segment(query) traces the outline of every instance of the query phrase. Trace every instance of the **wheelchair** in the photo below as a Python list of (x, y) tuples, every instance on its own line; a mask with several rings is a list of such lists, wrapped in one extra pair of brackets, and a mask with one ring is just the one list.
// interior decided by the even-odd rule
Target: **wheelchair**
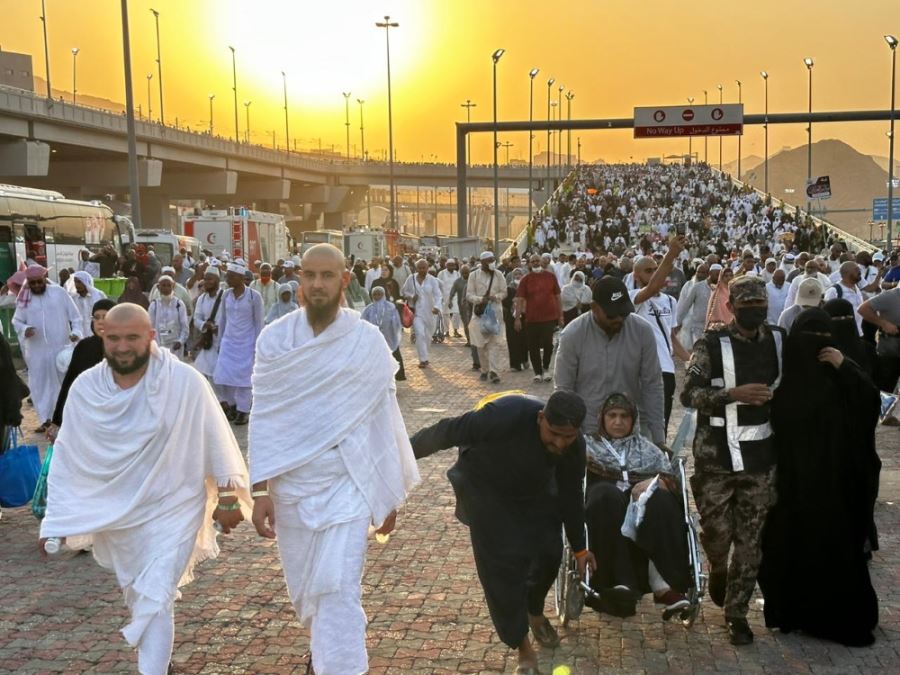
[[(673, 446), (671, 461), (675, 477), (679, 485), (682, 499), (682, 512), (687, 546), (690, 575), (690, 585), (685, 594), (689, 605), (680, 609), (664, 611), (663, 616), (664, 621), (678, 619), (685, 628), (691, 628), (695, 622), (706, 590), (707, 576), (704, 571), (698, 534), (699, 528), (699, 516), (690, 510), (690, 497), (683, 450), (685, 440), (695, 419), (695, 411), (686, 411)], [(562, 561), (554, 587), (555, 608), (560, 625), (567, 626), (570, 621), (579, 619), (584, 609), (586, 597), (600, 599), (600, 594), (590, 586), (590, 574), (586, 571), (584, 578), (579, 577), (574, 553), (563, 531), (564, 543)], [(585, 525), (585, 542), (590, 546), (587, 529)], [(586, 494), (587, 482), (586, 475), (583, 484)]]

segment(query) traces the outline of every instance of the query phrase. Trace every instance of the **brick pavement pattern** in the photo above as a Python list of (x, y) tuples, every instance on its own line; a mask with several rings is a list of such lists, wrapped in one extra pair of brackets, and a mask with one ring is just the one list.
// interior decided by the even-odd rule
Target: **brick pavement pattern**
[[(664, 621), (648, 595), (633, 618), (617, 619), (587, 611), (561, 633), (561, 647), (540, 652), (542, 673), (564, 664), (574, 673), (740, 672), (761, 673), (844, 673), (900, 672), (900, 571), (897, 471), (900, 466), (900, 430), (883, 426), (878, 433), (878, 446), (886, 469), (876, 514), (882, 544), (870, 568), (880, 600), (880, 619), (875, 646), (855, 650), (797, 634), (783, 635), (764, 628), (759, 596), (754, 596), (749, 619), (757, 639), (750, 647), (734, 648), (728, 642), (721, 609), (706, 601), (692, 630)], [(467, 529), (453, 518), (453, 494), (445, 474), (457, 454), (451, 449), (419, 463), (423, 480), (399, 518), (397, 530), (386, 545), (371, 542), (364, 579), (364, 604), (369, 620), (368, 643), (372, 673), (512, 673), (517, 655), (499, 642), (493, 630), (474, 567)], [(27, 509), (5, 509), (0, 524), (0, 673), (135, 673), (137, 657), (118, 632), (128, 619), (113, 573), (101, 569), (89, 556), (70, 553), (44, 563), (36, 550), (38, 524)], [(221, 557), (202, 564), (176, 607), (176, 635), (173, 663), (177, 673), (303, 673), (308, 661), (308, 633), (300, 627), (288, 599), (274, 544), (259, 538), (247, 522), (232, 536), (220, 537)], [(398, 387), (400, 404), (410, 433), (445, 416), (462, 414), (486, 393), (515, 388), (547, 397), (551, 384), (531, 384), (531, 373), (503, 373), (499, 386), (480, 382), (461, 340), (433, 347), (431, 369), (419, 370), (407, 335), (403, 347), (409, 380)], [(298, 420), (297, 434), (321, 420)], [(29, 431), (38, 425), (29, 407), (25, 425)], [(238, 428), (238, 439), (246, 450), (246, 427)], [(673, 434), (682, 415), (677, 408), (671, 428)], [(840, 579), (822, 593), (840, 592)], [(31, 434), (29, 442), (47, 444)], [(546, 610), (552, 613), (552, 592)]]

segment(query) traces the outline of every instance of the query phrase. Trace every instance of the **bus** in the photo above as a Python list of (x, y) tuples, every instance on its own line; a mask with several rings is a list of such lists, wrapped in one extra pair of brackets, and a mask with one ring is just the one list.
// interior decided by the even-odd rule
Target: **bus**
[(314, 245), (322, 243), (328, 243), (333, 245), (340, 250), (344, 251), (344, 235), (342, 231), (336, 230), (316, 230), (302, 232), (301, 254), (303, 253)]
[(50, 269), (50, 278), (58, 282), (58, 270), (68, 268), (76, 268), (81, 250), (86, 249), (95, 253), (110, 244), (120, 256), (134, 241), (134, 226), (129, 218), (115, 215), (110, 207), (98, 201), (80, 201), (67, 199), (60, 192), (0, 184), (0, 282), (5, 281), (24, 262), (33, 261)]
[(143, 262), (151, 245), (157, 258), (162, 266), (172, 265), (172, 258), (184, 248), (195, 261), (199, 260), (201, 249), (199, 240), (193, 237), (175, 234), (168, 230), (141, 229), (136, 231), (134, 248), (138, 257)]

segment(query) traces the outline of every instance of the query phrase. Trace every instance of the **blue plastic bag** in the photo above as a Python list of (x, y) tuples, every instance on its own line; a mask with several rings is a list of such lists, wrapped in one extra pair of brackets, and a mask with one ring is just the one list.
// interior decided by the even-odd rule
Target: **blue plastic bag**
[(18, 507), (27, 504), (33, 496), (41, 470), (41, 462), (37, 446), (20, 444), (21, 432), (17, 433), (15, 429), (9, 429), (9, 449), (0, 456), (0, 507)]
[(501, 330), (500, 322), (499, 321), (494, 310), (492, 302), (487, 304), (483, 313), (479, 318), (479, 322), (482, 333), (486, 335), (499, 335)]
[(52, 443), (47, 449), (44, 460), (32, 499), (31, 507), (33, 515), (39, 520), (43, 519), (46, 511), (47, 499), (47, 482), (53, 450)]

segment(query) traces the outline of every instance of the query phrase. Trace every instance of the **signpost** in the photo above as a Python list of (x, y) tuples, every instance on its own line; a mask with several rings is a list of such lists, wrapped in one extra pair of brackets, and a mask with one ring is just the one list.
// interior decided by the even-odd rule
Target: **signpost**
[(832, 196), (830, 182), (830, 176), (822, 176), (806, 185), (806, 193), (808, 198), (821, 200), (828, 199)]
[(723, 104), (718, 105), (643, 107), (635, 107), (634, 112), (634, 138), (673, 138), (699, 136), (743, 135), (743, 104)]
[[(888, 198), (875, 198), (873, 201), (873, 207), (872, 220), (877, 222), (880, 221), (886, 221), (888, 213)], [(892, 200), (892, 220), (900, 220), (900, 199), (896, 198)]]

